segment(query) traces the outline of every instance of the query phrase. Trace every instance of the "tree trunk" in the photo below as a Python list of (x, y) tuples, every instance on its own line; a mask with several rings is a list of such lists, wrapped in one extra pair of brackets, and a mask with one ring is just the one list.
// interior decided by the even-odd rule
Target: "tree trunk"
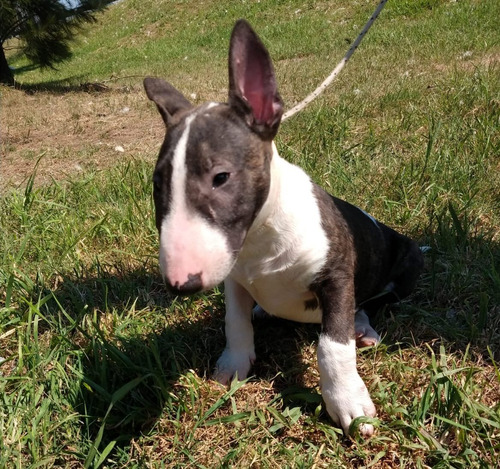
[(1, 83), (13, 86), (15, 84), (14, 80), (14, 76), (8, 64), (3, 47), (3, 43), (0, 46), (0, 83)]

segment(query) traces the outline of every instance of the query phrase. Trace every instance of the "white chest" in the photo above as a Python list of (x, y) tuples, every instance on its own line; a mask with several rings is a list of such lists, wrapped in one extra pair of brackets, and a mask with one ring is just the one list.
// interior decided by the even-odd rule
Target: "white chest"
[(270, 314), (284, 318), (304, 322), (321, 322), (321, 310), (310, 306), (315, 298), (309, 287), (323, 267), (329, 250), (329, 242), (321, 224), (321, 215), (313, 191), (313, 185), (310, 179), (301, 169), (286, 162), (275, 151), (271, 169), (271, 184), (269, 196), (251, 228), (231, 274), (232, 278), (245, 287), (259, 305)]

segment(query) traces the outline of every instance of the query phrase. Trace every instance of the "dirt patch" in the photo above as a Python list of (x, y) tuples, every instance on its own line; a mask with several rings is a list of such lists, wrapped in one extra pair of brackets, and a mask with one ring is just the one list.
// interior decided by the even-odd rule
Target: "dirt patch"
[(497, 67), (500, 62), (500, 52), (496, 51), (487, 53), (483, 55), (476, 54), (471, 51), (464, 51), (461, 55), (451, 62), (447, 64), (441, 63), (436, 63), (432, 64), (432, 69), (437, 72), (441, 73), (444, 72), (448, 72), (454, 68), (467, 71), (472, 72), (478, 68), (484, 68), (488, 69), (491, 67)]
[(164, 126), (155, 108), (147, 99), (141, 86), (137, 85), (131, 88), (120, 88), (97, 92), (76, 91), (62, 92), (38, 92), (30, 93), (5, 87), (1, 89), (1, 135), (0, 190), (22, 186), (32, 174), (39, 159), (36, 181), (37, 185), (54, 179), (59, 180), (87, 169), (103, 169), (119, 161), (139, 157), (149, 158), (154, 162), (164, 134)]

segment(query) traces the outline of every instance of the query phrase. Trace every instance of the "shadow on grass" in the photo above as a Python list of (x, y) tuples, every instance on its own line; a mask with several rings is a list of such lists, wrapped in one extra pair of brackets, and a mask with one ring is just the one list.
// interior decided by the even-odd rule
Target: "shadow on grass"
[(33, 83), (23, 83), (16, 81), (15, 84), (15, 88), (28, 94), (41, 93), (47, 93), (55, 95), (63, 95), (67, 93), (100, 93), (110, 91), (111, 88), (104, 83), (100, 82), (85, 82), (83, 76), (79, 76), (66, 79), (46, 81), (47, 82)]
[[(96, 458), (110, 447), (126, 451), (132, 440), (152, 430), (159, 420), (178, 421), (183, 411), (184, 402), (194, 397), (179, 380), (191, 370), (201, 377), (208, 378), (224, 345), (223, 294), (219, 291), (183, 299), (174, 298), (167, 294), (159, 277), (145, 269), (122, 274), (98, 272), (94, 277), (64, 279), (54, 294), (60, 304), (49, 306), (55, 313), (64, 309), (75, 323), (69, 339), (86, 354), (82, 364), (81, 391), (72, 405), (86, 421), (87, 438), (94, 443)], [(500, 246), (491, 240), (462, 235), (454, 224), (443, 221), (437, 234), (430, 237), (432, 250), (426, 255), (426, 270), (415, 293), (409, 300), (386, 309), (378, 316), (378, 330), (385, 334), (385, 343), (413, 346), (438, 340), (445, 341), (449, 350), (463, 351), (469, 343), (488, 360), (488, 346), (497, 360), (500, 347), (499, 289), (500, 283)], [(270, 381), (276, 394), (292, 396), (297, 389), (302, 396), (293, 404), (302, 407), (305, 412), (313, 412), (320, 399), (316, 385), (305, 382), (308, 360), (304, 358), (304, 347), (316, 343), (320, 329), (318, 325), (306, 325), (275, 319), (254, 320), (257, 361), (252, 372), (259, 379)]]
[[(96, 82), (86, 82), (84, 75), (63, 79), (47, 81), (36, 83), (22, 83), (16, 79), (14, 87), (29, 94), (40, 92), (50, 93), (52, 94), (59, 95), (72, 92), (104, 92), (110, 90), (104, 83)], [(40, 66), (33, 64), (29, 64), (15, 68), (12, 71), (15, 77), (34, 70), (40, 69)], [(11, 60), (15, 59), (17, 56), (12, 56)]]
[(27, 65), (26, 65), (12, 69), (14, 76), (39, 69), (41, 67), (35, 64), (29, 64)]
[(77, 78), (73, 78), (69, 80), (55, 80), (41, 83), (31, 84), (24, 84), (16, 83), (16, 88), (22, 90), (28, 94), (32, 94), (40, 92), (48, 93), (56, 95), (62, 95), (68, 93), (82, 92), (85, 93), (100, 93), (110, 91), (109, 87), (103, 83), (97, 82), (83, 82), (75, 83)]
[[(76, 373), (80, 381), (80, 390), (71, 404), (84, 422), (82, 448), (88, 447), (88, 453), (80, 456), (93, 466), (111, 442), (116, 449), (128, 447), (133, 439), (151, 430), (161, 416), (167, 418), (176, 406), (176, 385), (181, 375), (193, 368), (201, 376), (205, 376), (213, 363), (213, 350), (223, 348), (222, 319), (219, 314), (208, 315), (202, 310), (199, 319), (182, 320), (186, 309), (207, 301), (201, 298), (191, 298), (185, 302), (168, 295), (159, 276), (142, 269), (124, 274), (109, 274), (102, 271), (62, 279), (46, 307), (61, 331), (66, 330), (69, 345), (82, 356)], [(216, 299), (209, 307), (218, 308)]]
[[(125, 450), (139, 435), (150, 433), (159, 420), (177, 421), (185, 401), (193, 397), (178, 380), (193, 370), (197, 376), (208, 379), (225, 344), (224, 329), (223, 294), (217, 290), (211, 293), (187, 298), (174, 298), (166, 292), (160, 277), (142, 269), (120, 275), (101, 272), (93, 277), (63, 279), (46, 306), (53, 316), (64, 322), (68, 340), (76, 350), (84, 351), (80, 371), (80, 391), (71, 404), (85, 422), (84, 439), (95, 442), (89, 453), (96, 461), (109, 445)], [(317, 341), (319, 330), (318, 325), (305, 325), (269, 318), (255, 321), (256, 351), (259, 358), (252, 373), (259, 379), (271, 381), (276, 394), (282, 394), (287, 403), (292, 401), (312, 413), (320, 401), (319, 393), (303, 380), (307, 365), (302, 356), (302, 346)]]

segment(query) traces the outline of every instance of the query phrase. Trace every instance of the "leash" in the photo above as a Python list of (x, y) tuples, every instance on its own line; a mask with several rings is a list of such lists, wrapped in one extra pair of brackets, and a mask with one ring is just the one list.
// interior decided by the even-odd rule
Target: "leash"
[(305, 108), (310, 103), (315, 99), (330, 85), (340, 72), (353, 54), (370, 28), (381, 12), (388, 0), (381, 0), (374, 12), (356, 39), (343, 58), (328, 77), (311, 93), (302, 101), (283, 114), (282, 122), (286, 120)]

